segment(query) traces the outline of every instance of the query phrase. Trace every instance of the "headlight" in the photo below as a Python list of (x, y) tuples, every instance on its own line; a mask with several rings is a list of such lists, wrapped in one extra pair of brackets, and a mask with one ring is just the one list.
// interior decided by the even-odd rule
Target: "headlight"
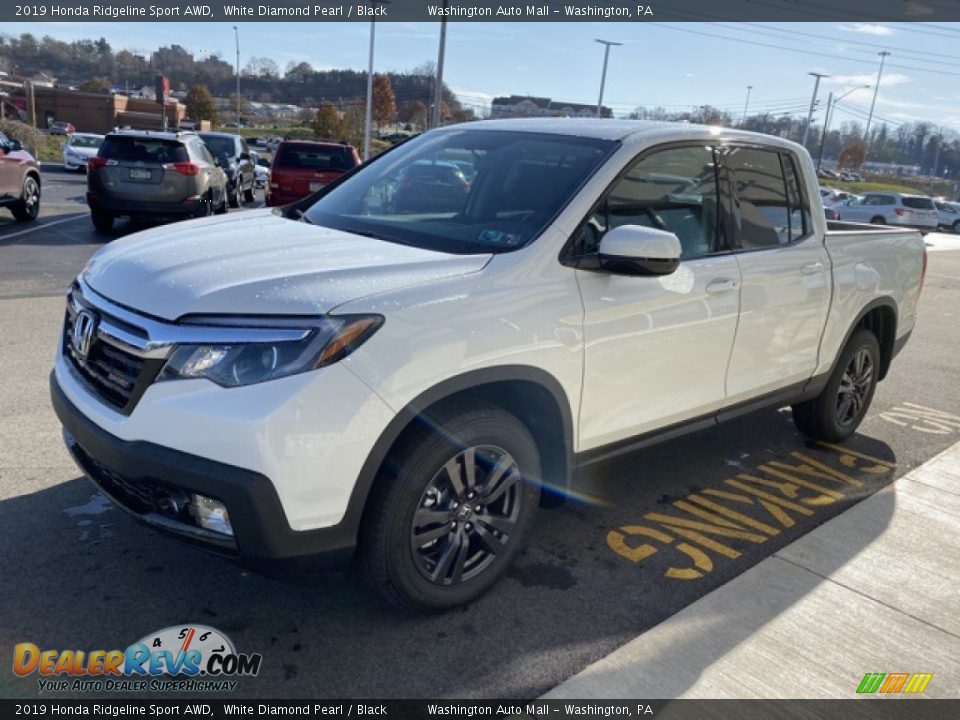
[(383, 323), (383, 316), (375, 315), (324, 316), (302, 340), (271, 343), (250, 343), (187, 345), (178, 345), (166, 363), (158, 379), (205, 378), (225, 387), (234, 387), (254, 384), (312, 370), (337, 362), (351, 353), (370, 337)]

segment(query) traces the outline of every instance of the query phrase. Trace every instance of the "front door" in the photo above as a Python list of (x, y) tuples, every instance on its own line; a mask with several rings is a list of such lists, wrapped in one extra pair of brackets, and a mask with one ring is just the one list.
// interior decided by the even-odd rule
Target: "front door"
[(581, 269), (576, 271), (584, 305), (585, 370), (579, 422), (580, 450), (588, 450), (713, 412), (721, 408), (725, 395), (724, 381), (737, 324), (740, 277), (736, 257), (726, 249), (726, 203), (720, 201), (714, 149), (705, 145), (659, 148), (641, 155), (611, 188), (579, 231), (580, 255), (594, 253), (603, 234), (611, 228), (627, 224), (654, 227), (676, 233), (683, 248), (679, 269), (667, 276), (635, 277)]

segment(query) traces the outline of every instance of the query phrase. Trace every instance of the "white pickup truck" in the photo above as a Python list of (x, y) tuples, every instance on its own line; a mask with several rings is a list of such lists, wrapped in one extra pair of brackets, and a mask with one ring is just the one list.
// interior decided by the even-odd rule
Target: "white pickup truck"
[(925, 267), (924, 245), (917, 231), (841, 224), (826, 226), (811, 160), (803, 148), (782, 139), (718, 128), (609, 120), (543, 119), (480, 122), (438, 129), (403, 143), (293, 206), (179, 223), (117, 240), (94, 255), (71, 288), (50, 388), (67, 444), (80, 466), (109, 498), (153, 528), (268, 572), (307, 573), (352, 562), (370, 585), (396, 604), (439, 610), (471, 601), (502, 576), (541, 503), (563, 497), (575, 468), (765, 406), (792, 405), (797, 427), (806, 435), (840, 442), (857, 429), (881, 380), (912, 331)]

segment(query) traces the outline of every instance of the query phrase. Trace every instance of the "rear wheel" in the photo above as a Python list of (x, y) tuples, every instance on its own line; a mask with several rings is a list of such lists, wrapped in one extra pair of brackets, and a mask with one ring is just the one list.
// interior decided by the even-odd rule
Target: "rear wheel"
[(11, 211), (15, 219), (20, 222), (27, 222), (35, 220), (39, 214), (40, 204), (40, 186), (38, 181), (32, 175), (28, 175), (24, 180), (21, 192), (21, 198), (17, 203), (11, 206)]
[(885, 219), (881, 216), (876, 216), (870, 220), (871, 224), (885, 225), (886, 223)]
[(538, 448), (528, 429), (516, 417), (494, 406), (482, 405), (466, 410), (433, 415), (423, 430), (405, 440), (392, 452), (388, 463), (391, 469), (377, 479), (361, 529), (357, 568), (365, 583), (394, 605), (437, 611), (468, 603), (490, 588), (506, 570), (534, 516), (539, 500), (539, 488), (534, 481), (541, 474)]
[(803, 433), (812, 438), (836, 442), (843, 441), (855, 432), (870, 406), (879, 379), (880, 365), (880, 347), (875, 335), (868, 330), (858, 329), (853, 335), (844, 349), (830, 378), (818, 397), (793, 406), (793, 415), (796, 426)]
[(112, 230), (115, 219), (114, 215), (105, 211), (92, 209), (91, 212), (91, 219), (94, 226), (98, 231), (105, 232)]

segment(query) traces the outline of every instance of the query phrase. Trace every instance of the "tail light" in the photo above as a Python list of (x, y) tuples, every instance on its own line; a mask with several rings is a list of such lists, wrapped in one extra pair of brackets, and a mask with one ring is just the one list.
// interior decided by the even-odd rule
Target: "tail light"
[(88, 167), (92, 169), (102, 168), (106, 166), (108, 162), (106, 158), (96, 156), (92, 157), (88, 160)]
[(200, 169), (197, 164), (190, 162), (176, 162), (162, 165), (163, 170), (172, 170), (180, 174), (188, 176), (194, 176), (199, 175)]
[(902, 217), (906, 212), (906, 210), (902, 208), (895, 208), (894, 212), (898, 217)]

